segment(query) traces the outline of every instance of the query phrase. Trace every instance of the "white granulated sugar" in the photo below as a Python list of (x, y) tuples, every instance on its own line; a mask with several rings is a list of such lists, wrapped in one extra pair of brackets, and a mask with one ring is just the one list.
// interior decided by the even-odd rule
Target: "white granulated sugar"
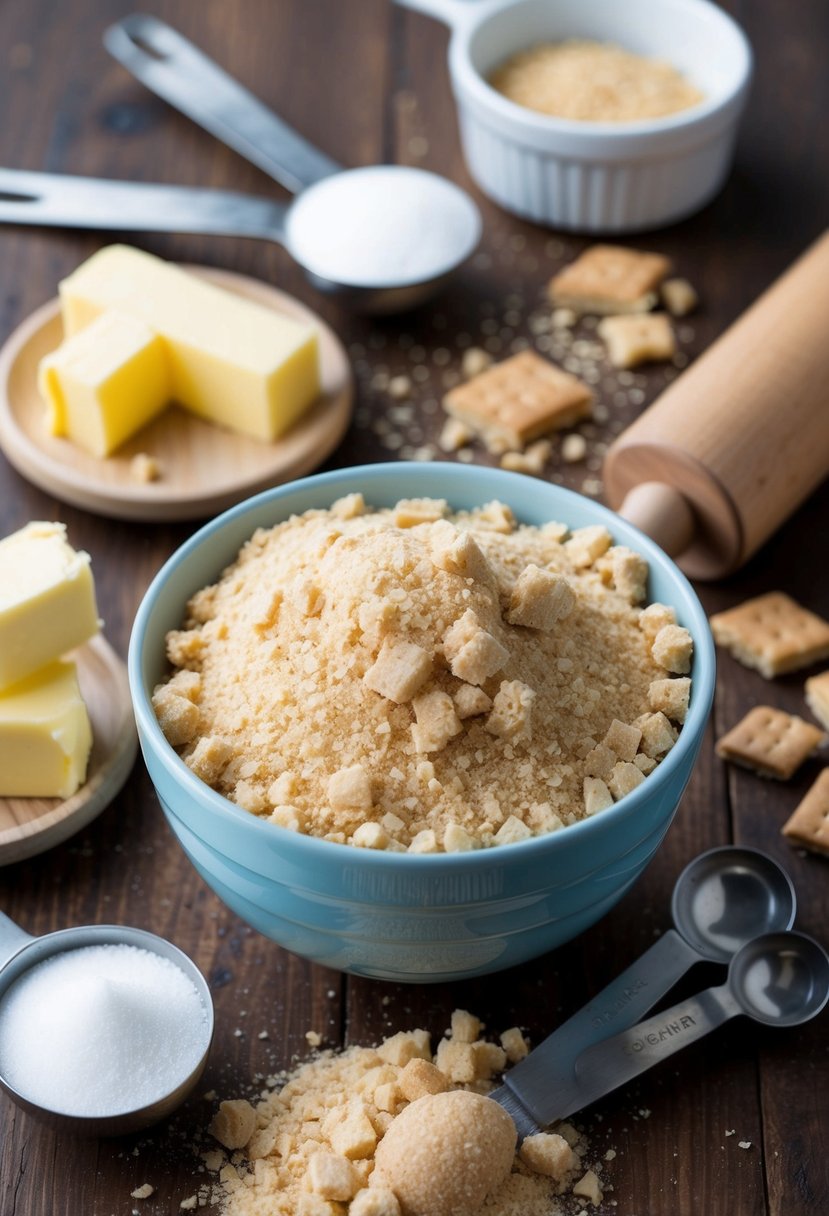
[(455, 185), (430, 172), (402, 166), (378, 166), (344, 172), (324, 179), (303, 193), (289, 211), (286, 223), (286, 244), (291, 253), (303, 266), (322, 277), (335, 282), (367, 287), (423, 282), (448, 270), (472, 250), (477, 237), (479, 222), (473, 204)]
[(208, 1045), (208, 1013), (192, 981), (172, 961), (143, 949), (119, 943), (84, 947), (62, 953), (34, 966), (11, 985), (0, 1005), (0, 1075), (27, 1100), (49, 1110), (75, 1116), (104, 1117), (148, 1106), (177, 1088), (193, 1071)]

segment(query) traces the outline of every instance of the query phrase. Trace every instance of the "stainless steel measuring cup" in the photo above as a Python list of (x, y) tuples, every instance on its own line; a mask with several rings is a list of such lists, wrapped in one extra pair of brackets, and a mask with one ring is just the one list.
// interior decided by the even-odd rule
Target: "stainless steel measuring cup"
[(557, 1108), (559, 1088), (572, 1083), (574, 1059), (588, 1048), (614, 1032), (634, 1025), (694, 964), (703, 961), (727, 963), (742, 946), (760, 935), (791, 929), (796, 915), (796, 896), (788, 874), (765, 853), (740, 846), (727, 846), (705, 852), (690, 862), (677, 879), (672, 896), (672, 915), (675, 927), (666, 931), (646, 952), (511, 1070), (495, 1095), (510, 1110), (522, 1136), (531, 1135), (559, 1115), (549, 1113)]
[(125, 1106), (123, 1111), (101, 1117), (76, 1115), (48, 1109), (31, 1101), (0, 1073), (0, 1086), (15, 1103), (38, 1119), (60, 1130), (88, 1136), (118, 1136), (141, 1130), (169, 1116), (188, 1096), (200, 1079), (208, 1057), (214, 1022), (212, 999), (206, 981), (197, 967), (183, 952), (161, 937), (139, 929), (113, 925), (92, 925), (60, 930), (38, 937), (29, 934), (0, 912), (0, 1007), (9, 988), (31, 968), (61, 953), (89, 946), (120, 944), (137, 947), (167, 959), (180, 969), (194, 985), (204, 1009), (206, 1044), (203, 1054), (194, 1068), (174, 1089), (149, 1105), (132, 1109), (128, 1105), (128, 1078), (125, 1078)]

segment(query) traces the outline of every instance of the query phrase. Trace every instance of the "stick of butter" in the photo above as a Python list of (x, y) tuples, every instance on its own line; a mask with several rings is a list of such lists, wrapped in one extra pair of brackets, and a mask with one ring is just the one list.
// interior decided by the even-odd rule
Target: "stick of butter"
[(212, 422), (268, 442), (285, 432), (320, 394), (317, 336), (314, 329), (220, 288), (145, 252), (118, 244), (99, 250), (59, 285), (66, 338), (71, 339), (111, 308), (143, 322), (162, 339), (167, 355), (170, 380), (170, 396), (186, 408)]
[(74, 551), (66, 540), (66, 527), (61, 523), (33, 522), (0, 542), (0, 690), (22, 680), (97, 633), (100, 625), (96, 606), (94, 586), (88, 553)]
[(75, 664), (59, 661), (50, 664), (0, 694), (0, 797), (70, 797), (84, 783), (92, 741), (92, 733), (86, 708), (80, 694)]
[(85, 328), (40, 361), (39, 386), (49, 408), (47, 427), (53, 435), (63, 435), (95, 456), (104, 458), (166, 407), (172, 395), (167, 355), (162, 339), (141, 319), (112, 308), (101, 314)]

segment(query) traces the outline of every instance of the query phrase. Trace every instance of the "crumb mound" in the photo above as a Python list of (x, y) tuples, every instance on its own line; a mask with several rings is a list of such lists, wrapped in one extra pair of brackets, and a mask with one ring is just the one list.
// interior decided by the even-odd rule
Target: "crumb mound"
[(673, 745), (687, 705), (689, 680), (663, 692), (653, 713), (651, 689), (690, 670), (692, 642), (668, 606), (645, 608), (647, 563), (596, 525), (569, 533), (564, 525), (521, 526), (501, 502), (452, 516), (442, 499), (405, 499), (392, 509), (370, 510), (356, 494), (325, 510), (314, 510), (254, 535), (217, 583), (191, 597), (183, 626), (166, 638), (174, 674), (154, 691), (153, 704), (164, 734), (196, 775), (241, 807), (284, 828), (355, 846), (420, 853), (455, 851), (512, 843), (557, 830), (604, 808), (637, 786)]

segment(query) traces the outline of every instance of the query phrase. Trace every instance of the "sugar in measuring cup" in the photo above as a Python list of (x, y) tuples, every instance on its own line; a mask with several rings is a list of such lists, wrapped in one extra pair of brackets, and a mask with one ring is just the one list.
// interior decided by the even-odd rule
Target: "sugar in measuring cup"
[(113, 1136), (141, 1130), (170, 1115), (190, 1093), (203, 1073), (213, 1033), (213, 1003), (204, 977), (188, 957), (165, 939), (138, 929), (109, 925), (84, 926), (32, 937), (0, 913), (0, 1085), (17, 1104), (42, 1121), (71, 1132), (95, 1136)]

